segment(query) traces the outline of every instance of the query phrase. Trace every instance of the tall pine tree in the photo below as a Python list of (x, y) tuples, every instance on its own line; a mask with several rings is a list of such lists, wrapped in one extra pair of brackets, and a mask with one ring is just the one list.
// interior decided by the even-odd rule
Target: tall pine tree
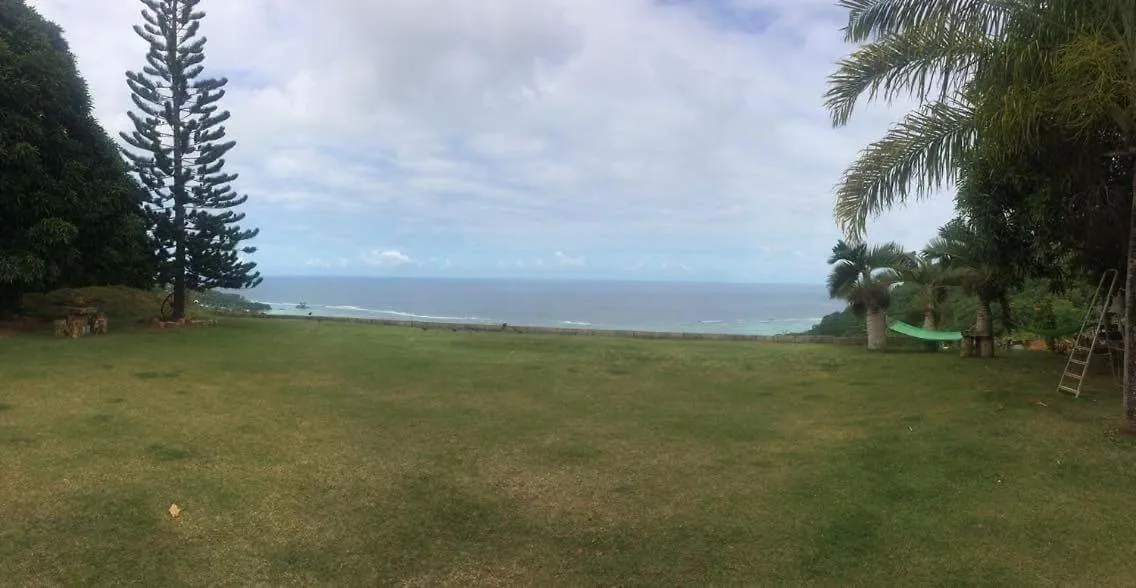
[(202, 78), (206, 38), (198, 34), (205, 13), (195, 9), (201, 0), (142, 0), (144, 24), (133, 28), (150, 46), (142, 72), (128, 72), (126, 76), (137, 111), (128, 113), (135, 126), (135, 132), (121, 135), (129, 146), (123, 151), (148, 194), (147, 205), (158, 255), (162, 262), (158, 280), (172, 288), (172, 310), (174, 320), (184, 317), (187, 290), (254, 287), (262, 281), (254, 263), (242, 259), (240, 254), (255, 253), (255, 248), (240, 244), (256, 236), (259, 229), (244, 230), (239, 224), (245, 215), (234, 210), (248, 199), (234, 192), (230, 184), (239, 176), (224, 172), (225, 156), (236, 144), (227, 140), (224, 124), (231, 114), (218, 108), (228, 79)]

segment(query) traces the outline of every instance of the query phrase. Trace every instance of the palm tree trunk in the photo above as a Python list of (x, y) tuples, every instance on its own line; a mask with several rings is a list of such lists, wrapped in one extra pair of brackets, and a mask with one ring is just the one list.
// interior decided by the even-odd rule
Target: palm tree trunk
[(936, 330), (937, 326), (934, 314), (934, 309), (929, 306), (924, 309), (924, 315), (923, 328), (930, 330)]
[(883, 310), (879, 309), (868, 310), (866, 319), (867, 327), (867, 346), (869, 350), (880, 350), (886, 348), (886, 329), (885, 316)]
[(979, 342), (979, 357), (988, 358), (994, 356), (994, 347), (992, 335), (991, 312), (991, 301), (981, 296), (976, 313), (975, 334), (980, 337)]
[[(924, 313), (923, 328), (929, 330), (936, 330), (937, 326), (935, 318), (934, 309), (930, 304), (925, 307)], [(939, 349), (940, 343), (935, 341), (926, 341), (924, 347), (929, 351), (938, 351)]]

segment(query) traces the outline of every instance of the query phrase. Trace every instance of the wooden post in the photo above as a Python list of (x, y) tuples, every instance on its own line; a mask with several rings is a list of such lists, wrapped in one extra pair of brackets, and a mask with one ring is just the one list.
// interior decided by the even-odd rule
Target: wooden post
[(53, 320), (53, 329), (55, 337), (63, 337), (67, 336), (67, 321), (64, 319)]

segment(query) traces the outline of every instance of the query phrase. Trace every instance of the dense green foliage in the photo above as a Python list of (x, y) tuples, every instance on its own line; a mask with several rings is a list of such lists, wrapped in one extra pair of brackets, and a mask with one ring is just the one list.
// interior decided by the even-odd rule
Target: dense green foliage
[[(958, 179), (960, 210), (985, 238), (1002, 238), (1008, 256), (986, 255), (985, 261), (1016, 278), (1027, 275), (1076, 281), (1106, 268), (1125, 269), (1125, 417), (1136, 430), (1136, 206), (1136, 0), (840, 0), (849, 13), (846, 40), (859, 45), (831, 77), (826, 99), (835, 125), (847, 123), (859, 99), (888, 99), (911, 94), (922, 104), (879, 140), (868, 146), (847, 170), (837, 191), (836, 216), (844, 228), (853, 235), (861, 235), (869, 218), (914, 194), (926, 194), (951, 179)], [(1050, 270), (1071, 258), (1084, 264), (1070, 276), (1055, 276)], [(978, 324), (982, 325), (989, 297), (980, 296)]]
[(212, 290), (208, 291), (196, 292), (192, 293), (193, 303), (204, 309), (219, 310), (231, 312), (240, 312), (261, 313), (271, 310), (271, 306), (266, 304), (251, 301), (240, 295), (235, 293)]
[(221, 288), (248, 288), (261, 282), (256, 264), (241, 257), (256, 250), (240, 244), (256, 236), (258, 231), (242, 229), (243, 214), (234, 210), (248, 199), (236, 193), (231, 186), (237, 175), (224, 172), (226, 155), (236, 144), (225, 140), (229, 112), (218, 109), (228, 79), (202, 78), (206, 39), (198, 34), (205, 13), (195, 10), (200, 0), (142, 0), (144, 24), (135, 27), (135, 32), (150, 45), (143, 70), (126, 74), (137, 111), (128, 113), (136, 130), (121, 135), (130, 147), (123, 152), (148, 193), (147, 205), (161, 263), (158, 275), (160, 284), (173, 287), (173, 319), (185, 315), (188, 291)]
[(89, 95), (59, 28), (44, 19), (21, 0), (0, 0), (0, 313), (13, 310), (24, 292), (50, 290), (64, 285), (117, 284), (147, 287), (153, 278), (153, 262), (136, 185), (129, 178), (110, 139), (93, 118)]
[[(253, 320), (224, 322), (219, 327), (157, 330), (69, 342), (29, 336), (0, 339), (5, 376), (0, 396), (0, 563), (6, 584), (61, 585), (593, 586), (933, 586), (1131, 584), (1131, 570), (1121, 563), (1131, 552), (1134, 441), (1108, 427), (1116, 396), (1107, 368), (1092, 374), (1081, 401), (1062, 398), (1052, 388), (1063, 360), (1045, 353), (1009, 353), (998, 362), (960, 361), (956, 355), (898, 352), (871, 356), (853, 347), (696, 341), (657, 341), (414, 330), (313, 321)], [(165, 512), (172, 502), (185, 509), (176, 520)]]
[[(1093, 288), (1081, 282), (1061, 292), (1054, 292), (1050, 282), (1039, 279), (1030, 279), (1008, 296), (1009, 313), (995, 312), (992, 317), (995, 334), (1001, 338), (1026, 341), (1064, 338), (1072, 336), (1080, 326), (1087, 305), (1093, 294)], [(977, 298), (966, 294), (959, 286), (948, 287), (944, 302), (940, 307), (938, 331), (963, 331), (971, 328), (975, 320)], [(916, 284), (901, 284), (892, 290), (889, 317), (919, 326), (923, 318), (922, 291)], [(824, 316), (822, 321), (809, 330), (807, 334), (839, 336), (864, 336), (864, 321), (849, 309)], [(1012, 325), (1004, 321), (1007, 316), (1012, 317)]]

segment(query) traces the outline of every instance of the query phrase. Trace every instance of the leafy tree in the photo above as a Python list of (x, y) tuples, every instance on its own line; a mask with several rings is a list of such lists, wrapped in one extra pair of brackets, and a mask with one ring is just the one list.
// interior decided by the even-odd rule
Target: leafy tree
[(231, 185), (238, 175), (225, 173), (225, 156), (236, 144), (225, 140), (229, 112), (219, 110), (218, 102), (225, 94), (226, 79), (202, 78), (206, 38), (198, 35), (205, 13), (195, 10), (201, 0), (142, 0), (144, 23), (133, 30), (150, 44), (143, 71), (126, 73), (136, 111), (129, 114), (136, 130), (121, 135), (130, 148), (123, 150), (149, 196), (147, 204), (161, 262), (159, 278), (163, 285), (172, 285), (172, 307), (174, 320), (185, 316), (188, 290), (255, 287), (261, 281), (254, 262), (244, 260), (241, 255), (254, 253), (256, 248), (240, 245), (258, 234), (258, 229), (246, 230), (239, 225), (245, 215), (234, 210), (248, 199), (234, 192)]
[[(1136, 425), (1136, 199), (1136, 50), (1136, 0), (840, 0), (849, 11), (846, 40), (862, 44), (833, 74), (827, 99), (835, 124), (845, 124), (860, 96), (893, 98), (901, 94), (913, 94), (924, 102), (880, 140), (869, 146), (848, 170), (838, 191), (836, 214), (845, 228), (854, 235), (862, 231), (868, 217), (914, 194), (923, 195), (958, 173), (961, 161), (981, 145), (988, 156), (1015, 158), (1038, 150), (1044, 136), (1059, 137), (1068, 155), (1085, 143), (1112, 143), (1115, 148), (1105, 151), (1091, 168), (1128, 168), (1129, 196), (1126, 296), (1125, 413), (1130, 425)], [(1069, 163), (1054, 159), (1045, 175), (1061, 180), (1077, 177)], [(1097, 207), (1089, 216), (1107, 214), (1107, 207)], [(1047, 222), (1060, 225), (1065, 219), (1059, 217)]]
[(200, 292), (195, 292), (191, 295), (195, 303), (203, 308), (237, 312), (263, 313), (272, 310), (271, 305), (251, 301), (238, 294), (212, 290)]
[(72, 286), (116, 284), (145, 287), (151, 283), (153, 266), (148, 249), (144, 216), (129, 178), (116, 153), (115, 146), (92, 116), (90, 98), (59, 27), (44, 19), (22, 0), (0, 0), (0, 312), (13, 310), (23, 293)]
[(1082, 284), (1071, 285), (1060, 290), (1054, 287), (1060, 285), (1044, 280), (1034, 279), (1026, 282), (1011, 298), (1014, 316), (1019, 319), (1020, 335), (1027, 338), (1043, 338), (1051, 350), (1056, 349), (1056, 343), (1058, 339), (1072, 336), (1077, 332), (1084, 317), (1085, 307), (1092, 297), (1095, 287)]
[(820, 322), (809, 329), (806, 334), (815, 335), (837, 336), (841, 337), (850, 336), (866, 336), (866, 331), (864, 318), (856, 315), (849, 307), (842, 310), (825, 315)]
[(896, 279), (895, 269), (906, 266), (911, 260), (900, 245), (891, 243), (870, 247), (862, 243), (853, 245), (841, 239), (834, 248), (828, 263), (833, 266), (827, 281), (830, 297), (845, 299), (855, 314), (866, 317), (867, 347), (872, 350), (886, 348), (886, 331), (885, 312), (890, 304), (890, 290)]

